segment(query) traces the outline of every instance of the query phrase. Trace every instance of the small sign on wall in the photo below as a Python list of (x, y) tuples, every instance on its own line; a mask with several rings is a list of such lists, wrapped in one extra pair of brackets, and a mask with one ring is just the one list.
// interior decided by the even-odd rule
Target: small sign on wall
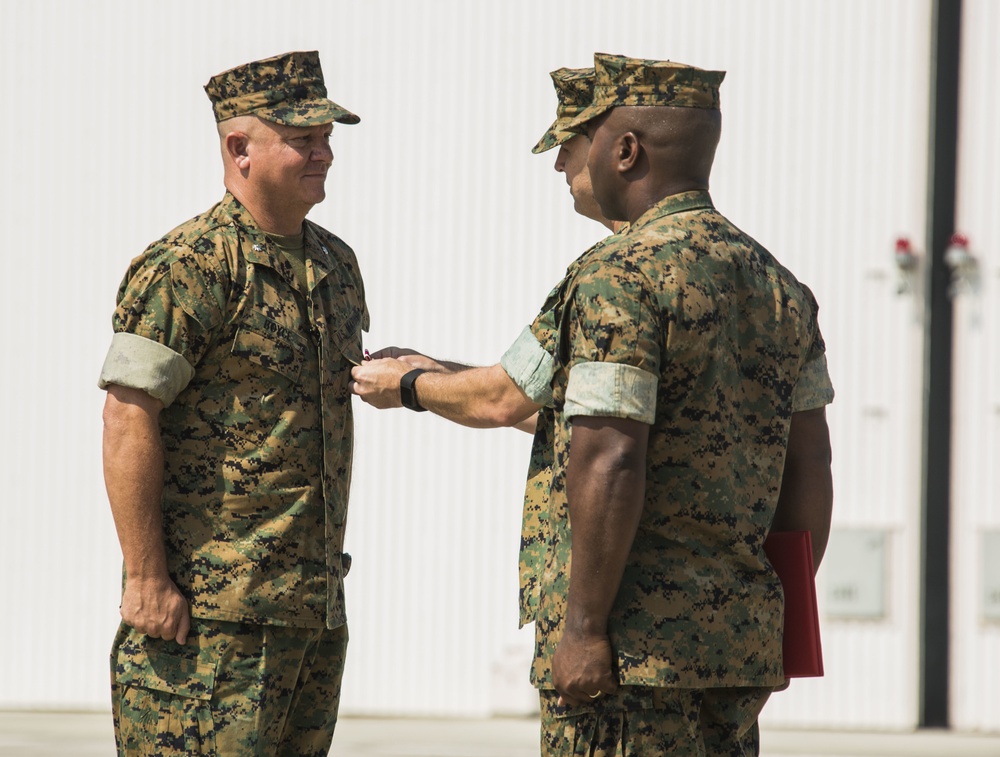
[(983, 621), (993, 623), (1000, 623), (1000, 531), (986, 531), (981, 534), (983, 572), (982, 617)]
[(876, 620), (884, 618), (886, 614), (885, 601), (885, 575), (886, 533), (881, 530), (833, 529), (820, 570), (825, 588), (823, 594), (825, 601), (821, 607), (823, 615), (830, 618)]

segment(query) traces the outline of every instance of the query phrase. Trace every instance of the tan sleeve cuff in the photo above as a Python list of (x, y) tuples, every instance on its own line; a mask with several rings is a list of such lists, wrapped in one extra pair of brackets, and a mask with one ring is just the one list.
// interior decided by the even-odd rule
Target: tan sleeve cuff
[(574, 365), (570, 372), (563, 414), (568, 418), (579, 415), (626, 418), (652, 425), (655, 419), (657, 389), (659, 377), (634, 366), (624, 364), (595, 362), (585, 362)]
[(170, 405), (190, 381), (194, 374), (194, 369), (182, 355), (155, 341), (127, 332), (117, 332), (114, 336), (103, 366), (98, 384), (100, 388), (105, 389), (112, 384), (143, 390), (163, 403), (165, 407)]
[(552, 382), (554, 371), (554, 362), (552, 357), (541, 345), (531, 331), (530, 327), (525, 327), (514, 343), (504, 354), (499, 363), (511, 378), (525, 393), (532, 401), (540, 405), (547, 406), (552, 405)]
[(819, 357), (806, 363), (800, 373), (792, 394), (792, 412), (798, 412), (820, 408), (832, 403), (834, 396), (834, 391), (828, 370), (826, 355), (822, 353)]

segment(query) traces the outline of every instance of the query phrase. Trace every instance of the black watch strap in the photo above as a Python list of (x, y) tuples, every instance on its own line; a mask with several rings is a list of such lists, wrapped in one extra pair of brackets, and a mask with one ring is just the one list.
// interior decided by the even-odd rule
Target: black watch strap
[(400, 383), (400, 394), (402, 405), (409, 409), (420, 412), (427, 411), (424, 407), (419, 404), (415, 387), (415, 380), (422, 374), (427, 371), (418, 368), (410, 371), (402, 376)]

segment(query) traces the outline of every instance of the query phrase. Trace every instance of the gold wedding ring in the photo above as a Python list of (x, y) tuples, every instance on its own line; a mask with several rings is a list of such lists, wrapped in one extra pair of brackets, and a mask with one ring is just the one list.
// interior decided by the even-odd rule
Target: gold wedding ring
[(589, 695), (588, 695), (590, 699), (595, 699), (601, 696), (603, 692), (599, 689), (595, 694)]

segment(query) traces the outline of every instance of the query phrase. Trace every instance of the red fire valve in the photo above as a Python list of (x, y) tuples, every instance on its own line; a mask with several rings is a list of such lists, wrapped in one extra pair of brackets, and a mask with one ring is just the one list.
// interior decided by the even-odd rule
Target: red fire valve
[(958, 233), (953, 233), (949, 240), (949, 244), (945, 251), (944, 258), (945, 264), (951, 269), (957, 273), (964, 273), (968, 268), (974, 264), (973, 258), (969, 250), (969, 240), (964, 234)]
[(901, 237), (896, 239), (894, 256), (897, 266), (903, 271), (910, 271), (916, 266), (917, 258), (909, 238)]

